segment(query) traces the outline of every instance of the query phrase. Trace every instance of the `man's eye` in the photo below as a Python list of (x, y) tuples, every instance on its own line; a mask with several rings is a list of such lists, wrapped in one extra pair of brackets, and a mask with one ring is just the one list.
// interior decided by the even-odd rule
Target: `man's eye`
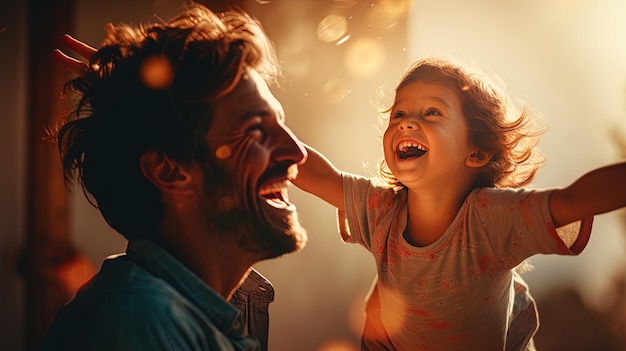
[(261, 126), (262, 125), (255, 125), (255, 126), (248, 128), (246, 132), (246, 135), (251, 138), (256, 140), (257, 141), (261, 141), (265, 138), (265, 133)]

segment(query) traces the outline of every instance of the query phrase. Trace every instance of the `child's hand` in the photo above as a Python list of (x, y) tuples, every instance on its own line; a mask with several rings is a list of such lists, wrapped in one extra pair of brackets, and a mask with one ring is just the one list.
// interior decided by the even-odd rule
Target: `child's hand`
[(80, 74), (88, 68), (88, 62), (93, 56), (97, 50), (93, 47), (66, 34), (63, 38), (64, 43), (73, 51), (86, 60), (85, 62), (67, 55), (58, 49), (53, 50), (53, 57), (71, 71), (75, 73)]

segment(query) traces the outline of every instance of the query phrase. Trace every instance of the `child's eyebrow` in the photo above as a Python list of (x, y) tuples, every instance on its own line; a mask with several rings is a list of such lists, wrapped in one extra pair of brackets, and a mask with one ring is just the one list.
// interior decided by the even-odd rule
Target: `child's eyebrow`
[[(444, 105), (447, 109), (452, 109), (452, 105), (446, 100), (434, 95), (432, 96), (427, 96), (422, 99), (423, 100), (429, 102), (434, 101), (439, 104)], [(391, 110), (396, 109), (397, 105), (398, 105), (409, 99), (400, 99), (395, 101), (391, 108)]]
[(452, 108), (452, 106), (448, 101), (437, 96), (427, 96), (425, 100), (433, 100), (440, 104), (441, 104), (450, 109)]

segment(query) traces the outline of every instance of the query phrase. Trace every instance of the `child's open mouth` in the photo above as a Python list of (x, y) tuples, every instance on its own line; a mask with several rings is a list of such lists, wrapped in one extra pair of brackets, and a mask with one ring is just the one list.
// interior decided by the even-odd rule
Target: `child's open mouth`
[(429, 150), (425, 146), (416, 142), (410, 141), (403, 141), (398, 145), (397, 152), (399, 158), (404, 160), (406, 159), (419, 157), (425, 154)]

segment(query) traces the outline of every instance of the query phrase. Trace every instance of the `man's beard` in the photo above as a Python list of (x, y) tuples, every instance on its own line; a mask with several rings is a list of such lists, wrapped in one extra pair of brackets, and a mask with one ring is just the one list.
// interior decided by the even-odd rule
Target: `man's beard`
[(255, 193), (241, 189), (235, 189), (234, 176), (228, 175), (218, 165), (213, 164), (204, 167), (206, 197), (208, 206), (205, 210), (215, 233), (220, 236), (220, 239), (241, 249), (242, 253), (248, 254), (258, 261), (278, 257), (285, 254), (301, 250), (306, 245), (307, 237), (305, 229), (301, 226), (296, 211), (285, 217), (282, 224), (273, 224), (258, 207), (258, 202), (254, 203)]
[(299, 251), (305, 246), (307, 239), (306, 231), (300, 224), (298, 220), (297, 213), (293, 213), (284, 219), (285, 225), (279, 227), (272, 224), (258, 215), (241, 208), (233, 208), (226, 210), (221, 210), (216, 212), (213, 218), (213, 223), (217, 232), (221, 233), (222, 239), (234, 244), (243, 251), (252, 254), (259, 260), (274, 258), (289, 253)]

